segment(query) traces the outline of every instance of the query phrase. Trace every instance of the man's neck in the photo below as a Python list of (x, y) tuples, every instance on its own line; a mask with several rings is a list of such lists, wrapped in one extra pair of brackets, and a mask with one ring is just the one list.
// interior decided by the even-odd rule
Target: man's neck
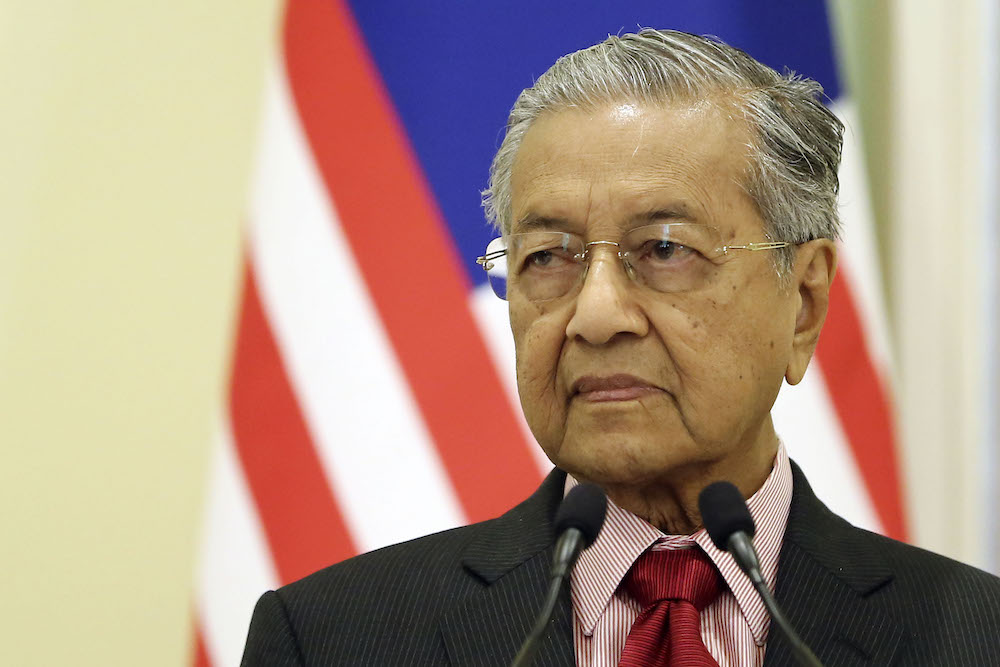
[(770, 473), (778, 447), (778, 440), (769, 418), (752, 445), (746, 449), (744, 455), (719, 461), (690, 464), (670, 471), (668, 475), (651, 483), (638, 486), (622, 485), (603, 485), (609, 499), (621, 508), (634, 514), (667, 534), (688, 535), (698, 530), (702, 525), (698, 504), (698, 497), (702, 489), (710, 483), (721, 480), (731, 481), (747, 499), (762, 486)]

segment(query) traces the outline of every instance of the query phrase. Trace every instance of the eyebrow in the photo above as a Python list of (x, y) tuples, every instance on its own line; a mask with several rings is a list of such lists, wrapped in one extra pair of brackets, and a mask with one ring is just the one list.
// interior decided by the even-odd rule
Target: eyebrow
[(686, 204), (680, 202), (664, 207), (658, 207), (632, 217), (633, 221), (649, 224), (664, 221), (680, 221), (695, 222), (699, 219)]
[[(630, 217), (632, 226), (639, 226), (643, 224), (651, 224), (674, 221), (697, 222), (698, 218), (684, 202), (678, 202), (665, 206), (660, 206)], [(554, 231), (579, 233), (573, 224), (562, 218), (531, 214), (530, 213), (512, 225), (511, 233), (521, 233), (537, 231)]]
[(572, 226), (566, 219), (529, 214), (514, 224), (511, 230), (514, 233), (520, 233), (536, 231), (545, 231), (549, 230), (567, 232), (573, 232)]

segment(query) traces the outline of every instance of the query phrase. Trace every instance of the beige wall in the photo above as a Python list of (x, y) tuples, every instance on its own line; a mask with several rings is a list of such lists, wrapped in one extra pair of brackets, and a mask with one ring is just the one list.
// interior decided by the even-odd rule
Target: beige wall
[(0, 665), (180, 665), (186, 662), (192, 575), (211, 420), (223, 388), (239, 250), (238, 230), (245, 202), (262, 73), (276, 25), (277, 1), (17, 0), (0, 4), (0, 288), (0, 546)]
[(997, 224), (996, 196), (991, 196), (1000, 156), (988, 154), (987, 134), (997, 132), (986, 92), (997, 89), (996, 47), (997, 13), (987, 5), (995, 0), (962, 0), (946, 4), (932, 0), (835, 0), (832, 5), (850, 85), (860, 106), (867, 164), (880, 244), (895, 363), (895, 394), (908, 506), (911, 520), (911, 542), (984, 568), (998, 567), (990, 542), (997, 533), (997, 443), (990, 440), (997, 384), (990, 362), (998, 347), (990, 320), (997, 285), (989, 285), (1000, 248), (987, 248), (984, 226)]
[(985, 401), (997, 387), (987, 352), (997, 344), (989, 328), (989, 265), (997, 266), (995, 249), (985, 248), (987, 219), (996, 224), (987, 193), (996, 188), (995, 175), (984, 170), (987, 129), (992, 122), (984, 97), (988, 79), (997, 73), (986, 65), (996, 55), (995, 36), (989, 37), (988, 0), (942, 3), (931, 0), (895, 0), (894, 9), (893, 105), (890, 130), (893, 139), (892, 190), (890, 197), (894, 298), (892, 312), (896, 325), (900, 383), (899, 401), (911, 509), (919, 519), (913, 537), (923, 546), (984, 567), (992, 564), (987, 526), (998, 521), (990, 487), (996, 482), (997, 469), (990, 469), (988, 451), (997, 447), (990, 440), (988, 420), (997, 407)]

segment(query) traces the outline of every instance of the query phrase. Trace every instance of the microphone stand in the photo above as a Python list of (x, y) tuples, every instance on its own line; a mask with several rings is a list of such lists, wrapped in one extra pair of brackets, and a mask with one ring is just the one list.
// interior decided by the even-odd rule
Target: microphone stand
[(822, 667), (822, 663), (800, 637), (786, 617), (763, 579), (757, 554), (751, 540), (755, 532), (754, 522), (743, 496), (735, 485), (725, 481), (717, 481), (705, 487), (699, 495), (698, 504), (705, 527), (715, 546), (730, 553), (743, 572), (747, 575), (768, 611), (772, 620), (782, 631), (788, 640), (793, 654), (799, 664), (808, 667)]
[(763, 578), (756, 553), (749, 536), (744, 531), (737, 531), (730, 536), (727, 544), (728, 550), (733, 556), (739, 566), (751, 581), (766, 607), (772, 619), (782, 631), (788, 640), (793, 654), (800, 665), (807, 667), (824, 667), (809, 647), (799, 636), (781, 609)]
[(568, 578), (577, 559), (585, 544), (585, 536), (578, 528), (568, 528), (557, 540), (555, 548), (548, 592), (534, 624), (510, 667), (529, 667), (533, 662), (534, 657), (553, 614), (563, 585)]

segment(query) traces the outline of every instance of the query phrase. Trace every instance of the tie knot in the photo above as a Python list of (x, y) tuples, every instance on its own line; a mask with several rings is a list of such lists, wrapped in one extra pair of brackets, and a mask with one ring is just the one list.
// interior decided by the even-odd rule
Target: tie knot
[(625, 578), (625, 587), (629, 594), (645, 608), (664, 600), (683, 600), (691, 603), (700, 611), (709, 605), (717, 596), (722, 588), (719, 572), (704, 552), (698, 548), (648, 551), (639, 557)]

